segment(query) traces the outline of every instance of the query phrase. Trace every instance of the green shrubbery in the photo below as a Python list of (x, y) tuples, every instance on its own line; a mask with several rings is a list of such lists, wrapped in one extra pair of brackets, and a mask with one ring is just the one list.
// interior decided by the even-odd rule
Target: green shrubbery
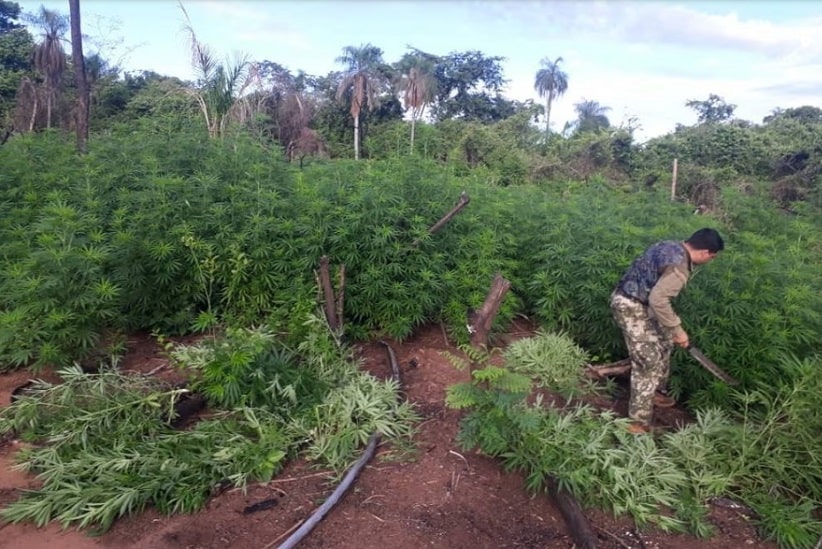
[[(0, 148), (0, 190), (0, 361), (4, 370), (22, 366), (67, 365), (133, 329), (173, 334), (195, 331), (215, 334), (225, 329), (226, 340), (189, 357), (200, 388), (216, 407), (268, 406), (268, 400), (314, 402), (317, 414), (286, 427), (285, 438), (310, 431), (316, 435), (306, 454), (340, 467), (373, 430), (392, 431), (374, 412), (391, 408), (392, 391), (362, 377), (335, 392), (317, 369), (296, 376), (290, 362), (312, 355), (298, 348), (316, 332), (304, 319), (317, 308), (316, 271), (321, 255), (346, 266), (345, 336), (356, 339), (383, 334), (403, 339), (424, 322), (441, 321), (464, 344), (467, 310), (481, 305), (495, 272), (513, 282), (495, 324), (501, 328), (517, 314), (533, 316), (547, 332), (563, 333), (587, 354), (608, 361), (625, 355), (607, 303), (611, 290), (632, 259), (655, 240), (684, 238), (700, 226), (716, 226), (726, 238), (727, 251), (695, 275), (677, 306), (695, 343), (743, 383), (739, 393), (712, 379), (683, 353), (676, 352), (672, 387), (698, 409), (721, 408), (726, 419), (744, 411), (761, 414), (747, 424), (763, 425), (781, 397), (807, 381), (807, 364), (817, 364), (822, 323), (822, 231), (818, 209), (810, 202), (792, 204), (790, 213), (777, 208), (761, 185), (717, 185), (713, 215), (693, 215), (693, 206), (669, 200), (668, 192), (640, 185), (612, 184), (594, 171), (583, 181), (521, 183), (520, 157), (504, 159), (505, 144), (483, 128), (471, 136), (455, 131), (452, 146), (476, 146), (490, 162), (472, 167), (465, 156), (429, 159), (398, 154), (384, 160), (312, 162), (301, 171), (242, 135), (209, 141), (200, 129), (147, 123), (138, 130), (112, 129), (105, 140), (93, 140), (89, 154), (80, 158), (53, 133), (19, 137)], [(549, 429), (556, 422), (577, 423), (590, 439), (610, 443), (596, 420), (579, 410), (572, 415), (524, 416), (522, 428)], [(619, 155), (614, 136), (602, 134), (583, 143), (605, 163), (634, 161)], [(653, 486), (648, 499), (608, 504), (644, 517), (666, 492)], [(432, 235), (427, 230), (466, 192), (472, 202), (443, 229)], [(755, 469), (730, 479), (728, 491), (771, 475), (758, 460)], [(489, 442), (500, 452), (519, 441), (515, 430)], [(779, 496), (801, 505), (808, 494), (793, 484)], [(292, 351), (269, 351), (266, 333)], [(816, 452), (807, 433), (785, 430)], [(362, 424), (353, 431), (333, 419), (344, 416)], [(680, 511), (697, 525), (700, 505)], [(781, 532), (785, 522), (772, 510), (773, 532)], [(763, 506), (752, 491), (743, 493), (748, 504)], [(803, 392), (802, 410), (819, 399)], [(546, 439), (541, 435), (529, 440), (534, 452)], [(485, 382), (496, 382), (500, 371), (487, 370)], [(786, 451), (772, 467), (797, 458)], [(506, 413), (495, 412), (495, 420), (507, 424)], [(252, 325), (263, 326), (258, 333), (242, 331)], [(693, 488), (695, 503), (706, 494)], [(421, 129), (419, 147), (430, 137)], [(564, 390), (573, 394), (573, 375)], [(648, 460), (661, 450), (648, 447)], [(637, 456), (625, 455), (627, 469)], [(526, 352), (519, 362), (534, 363)], [(516, 387), (529, 387), (505, 376)]]
[(356, 451), (374, 431), (394, 440), (409, 436), (415, 416), (409, 404), (398, 401), (396, 382), (378, 380), (360, 370), (347, 349), (337, 347), (322, 322), (312, 316), (306, 325), (306, 336), (297, 349), (289, 350), (264, 330), (238, 330), (192, 347), (180, 347), (173, 352), (176, 363), (193, 374), (193, 388), (202, 392), (211, 404), (209, 414), (187, 430), (173, 430), (169, 423), (176, 417), (175, 404), (190, 390), (170, 388), (155, 378), (120, 373), (110, 368), (90, 376), (73, 367), (61, 370), (61, 384), (38, 382), (16, 402), (0, 413), (0, 433), (14, 432), (33, 445), (18, 456), (23, 469), (39, 475), (44, 484), (3, 509), (2, 516), (9, 521), (33, 520), (39, 526), (56, 519), (65, 526), (96, 527), (105, 531), (116, 518), (153, 506), (163, 513), (192, 512), (202, 507), (213, 492), (228, 483), (242, 489), (251, 481), (269, 481), (288, 459), (299, 455), (340, 472), (354, 459)]
[[(712, 527), (707, 519), (709, 499), (721, 496), (734, 498), (753, 508), (764, 536), (777, 540), (782, 547), (812, 547), (822, 532), (822, 523), (812, 514), (822, 503), (822, 440), (818, 435), (822, 427), (822, 416), (817, 405), (822, 383), (822, 363), (819, 358), (803, 361), (789, 360), (796, 374), (796, 385), (780, 387), (775, 395), (753, 390), (740, 397), (745, 405), (740, 413), (727, 413), (711, 407), (700, 410), (694, 423), (658, 437), (629, 435), (626, 420), (573, 400), (563, 409), (543, 406), (541, 398), (530, 404), (531, 378), (554, 391), (563, 392), (567, 389), (570, 340), (561, 335), (543, 334), (531, 340), (518, 341), (506, 355), (505, 367), (488, 365), (487, 358), (468, 350), (475, 361), (471, 382), (450, 387), (447, 398), (450, 407), (467, 410), (458, 438), (465, 448), (475, 448), (502, 459), (507, 468), (524, 472), (527, 486), (532, 491), (545, 490), (550, 476), (585, 504), (605, 508), (617, 515), (627, 513), (640, 525), (650, 523), (666, 530), (687, 530), (699, 536), (710, 535)], [(582, 359), (577, 358), (576, 376), (582, 376)], [(558, 378), (544, 376), (555, 366)], [(521, 359), (527, 350), (528, 361)]]

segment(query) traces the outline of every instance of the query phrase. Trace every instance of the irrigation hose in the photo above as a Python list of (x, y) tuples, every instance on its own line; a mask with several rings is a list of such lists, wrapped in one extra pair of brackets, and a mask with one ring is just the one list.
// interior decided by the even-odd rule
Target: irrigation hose
[(331, 509), (342, 497), (355, 480), (366, 463), (370, 460), (374, 453), (380, 437), (378, 432), (374, 432), (371, 436), (365, 451), (359, 459), (349, 470), (346, 474), (342, 482), (305, 523), (280, 545), (278, 549), (290, 549), (296, 546), (325, 516)]
[[(372, 457), (381, 438), (379, 432), (375, 431), (370, 437), (364, 453), (348, 471), (340, 484), (334, 491), (312, 515), (307, 521), (281, 544), (277, 549), (292, 549), (306, 536), (310, 533), (313, 529), (339, 501), (354, 482), (361, 471)], [(394, 380), (400, 382), (399, 366), (393, 349), (386, 342), (381, 341), (388, 353)]]

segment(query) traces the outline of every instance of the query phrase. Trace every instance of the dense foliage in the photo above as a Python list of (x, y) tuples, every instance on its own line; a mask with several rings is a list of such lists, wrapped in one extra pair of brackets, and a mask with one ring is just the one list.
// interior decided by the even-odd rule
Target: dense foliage
[[(698, 536), (709, 536), (713, 528), (707, 518), (710, 498), (730, 497), (751, 507), (764, 536), (775, 539), (783, 547), (812, 547), (822, 532), (822, 524), (813, 513), (822, 503), (822, 440), (818, 435), (822, 426), (822, 416), (816, 404), (822, 385), (820, 358), (792, 363), (798, 373), (797, 384), (771, 395), (752, 390), (744, 398), (744, 411), (732, 414), (713, 408), (699, 409), (695, 422), (657, 438), (627, 434), (625, 419), (574, 400), (562, 408), (544, 405), (541, 398), (529, 403), (532, 378), (552, 390), (562, 392), (567, 386), (567, 377), (546, 380), (544, 372), (555, 364), (558, 372), (567, 372), (572, 342), (562, 335), (542, 334), (530, 340), (518, 341), (506, 355), (505, 367), (490, 364), (486, 358), (468, 350), (473, 359), (472, 382), (450, 387), (447, 400), (451, 407), (467, 410), (458, 438), (465, 448), (476, 448), (502, 459), (507, 468), (525, 472), (527, 487), (533, 491), (547, 490), (549, 476), (586, 504), (599, 506), (618, 514), (628, 513), (640, 525), (651, 523), (665, 530), (687, 530)], [(577, 373), (583, 370), (579, 359)]]
[[(408, 436), (415, 416), (409, 404), (399, 402), (396, 382), (378, 380), (360, 370), (347, 349), (337, 347), (321, 322), (308, 316), (308, 335), (295, 350), (285, 348), (264, 330), (243, 330), (174, 351), (178, 365), (194, 371), (195, 387), (209, 397), (210, 413), (189, 429), (175, 431), (176, 405), (191, 390), (171, 387), (153, 377), (124, 374), (109, 368), (87, 375), (75, 367), (61, 370), (61, 383), (36, 382), (16, 403), (0, 412), (0, 433), (15, 432), (31, 445), (18, 456), (24, 470), (37, 474), (44, 481), (40, 488), (28, 492), (1, 512), (10, 521), (31, 520), (41, 526), (55, 519), (63, 524), (107, 530), (117, 517), (140, 511), (150, 504), (163, 513), (191, 512), (201, 508), (212, 494), (230, 485), (243, 489), (251, 481), (269, 481), (288, 459), (300, 455), (318, 464), (341, 472), (374, 431), (395, 441)], [(250, 390), (239, 399), (225, 381), (230, 375), (241, 377)], [(290, 370), (281, 366), (288, 359), (295, 364)], [(221, 378), (209, 373), (219, 371)]]
[[(819, 525), (808, 521), (810, 508), (819, 507), (819, 336), (822, 324), (822, 109), (811, 106), (776, 110), (759, 124), (734, 118), (735, 106), (711, 93), (706, 101), (688, 99), (699, 122), (638, 144), (635, 119), (612, 125), (608, 107), (590, 99), (575, 106), (578, 117), (560, 133), (552, 132), (546, 111), (574, 82), (547, 57), (535, 83), (547, 105), (506, 100), (501, 58), (475, 51), (432, 54), (412, 48), (396, 63), (387, 62), (377, 45), (345, 46), (338, 70), (321, 77), (242, 57), (231, 67), (200, 54), (200, 79), (193, 83), (150, 72), (126, 74), (95, 52), (87, 56), (92, 132), (86, 154), (78, 155), (67, 137), (75, 98), (73, 64), (63, 50), (66, 17), (48, 10), (26, 15), (13, 1), (0, 1), (0, 370), (69, 365), (118, 355), (126, 333), (141, 329), (164, 335), (206, 333), (208, 344), (174, 352), (225, 424), (204, 422), (191, 432), (171, 433), (158, 411), (170, 409), (179, 392), (113, 373), (92, 378), (65, 368), (63, 385), (42, 385), (3, 414), (3, 429), (24, 432), (40, 445), (23, 455), (29, 467), (49, 479), (42, 490), (7, 509), (7, 518), (107, 526), (115, 517), (152, 503), (165, 510), (190, 510), (200, 505), (216, 482), (270, 476), (301, 439), (305, 455), (340, 470), (371, 431), (405, 435), (410, 414), (394, 402), (394, 388), (342, 366), (341, 350), (316, 320), (318, 263), (323, 255), (345, 271), (343, 338), (406, 337), (423, 322), (442, 322), (457, 341), (466, 343), (466, 312), (481, 305), (495, 272), (513, 282), (496, 322), (499, 329), (519, 313), (536, 319), (544, 333), (507, 350), (506, 368), (477, 369), (475, 386), (455, 388), (451, 398), (472, 409), (462, 439), (526, 471), (534, 489), (549, 471), (585, 501), (673, 527), (686, 524), (703, 534), (705, 498), (728, 493), (757, 509), (764, 529), (787, 547), (806, 547)], [(699, 271), (675, 304), (694, 342), (743, 383), (736, 391), (713, 379), (682, 352), (675, 352), (672, 388), (698, 413), (699, 422), (654, 444), (618, 434), (619, 421), (582, 408), (547, 410), (521, 403), (532, 381), (570, 398), (593, 388), (580, 377), (580, 362), (621, 358), (626, 353), (607, 304), (612, 287), (635, 256), (657, 239), (682, 239), (703, 225), (720, 229), (728, 249)], [(133, 473), (190, 450), (234, 458), (192, 468), (183, 460), (163, 475), (140, 481)], [(437, 233), (428, 230), (465, 192), (471, 203)], [(168, 479), (195, 485), (190, 493), (162, 492)], [(617, 492), (603, 491), (616, 472), (625, 476)], [(658, 504), (677, 508), (676, 520), (657, 514)], [(187, 26), (195, 53), (209, 52)], [(111, 430), (113, 417), (131, 418), (130, 425)], [(69, 403), (70, 415), (55, 412), (54, 400)], [(678, 165), (675, 196), (671, 197), (673, 161)], [(98, 491), (88, 491), (78, 479), (93, 479)], [(99, 397), (105, 392), (120, 395), (115, 403)], [(123, 494), (113, 492), (117, 481), (130, 488)], [(226, 424), (237, 437), (226, 443)]]

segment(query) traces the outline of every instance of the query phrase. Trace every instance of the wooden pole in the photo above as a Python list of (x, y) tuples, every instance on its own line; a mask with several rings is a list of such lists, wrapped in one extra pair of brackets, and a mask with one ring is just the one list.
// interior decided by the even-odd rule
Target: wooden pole
[(338, 292), (336, 302), (336, 310), (338, 327), (341, 331), (343, 327), (343, 318), (345, 286), (346, 282), (345, 273), (345, 264), (341, 264), (339, 268), (338, 279)]
[(675, 158), (673, 161), (672, 177), (671, 192), (671, 201), (675, 201), (676, 189), (677, 180), (678, 166), (678, 159)]
[(335, 298), (330, 276), (329, 267), (329, 257), (324, 255), (320, 259), (320, 278), (324, 299), (324, 309), (328, 323), (332, 330), (336, 332), (339, 328), (339, 324), (335, 307)]

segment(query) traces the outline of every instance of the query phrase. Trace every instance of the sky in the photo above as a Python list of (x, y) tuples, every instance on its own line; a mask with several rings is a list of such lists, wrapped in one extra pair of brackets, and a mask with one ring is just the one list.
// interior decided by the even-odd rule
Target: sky
[[(626, 125), (632, 118), (638, 120), (637, 138), (643, 140), (673, 131), (678, 123), (689, 125), (697, 122), (694, 110), (684, 105), (689, 100), (704, 100), (712, 93), (737, 106), (736, 117), (758, 123), (775, 109), (812, 105), (822, 107), (822, 37), (822, 0), (790, 1), (749, 0), (745, 1), (513, 0), (322, 1), (318, 0), (183, 0), (198, 38), (223, 59), (240, 52), (257, 61), (272, 60), (292, 70), (321, 75), (343, 68), (335, 62), (343, 47), (369, 43), (383, 49), (385, 62), (396, 62), (411, 46), (435, 54), (474, 50), (506, 59), (501, 63), (508, 82), (504, 94), (511, 99), (543, 101), (534, 90), (534, 78), (542, 58), (564, 58), (560, 65), (568, 76), (568, 90), (552, 107), (552, 130), (561, 131), (566, 122), (575, 119), (574, 103), (590, 99), (610, 108), (608, 115), (613, 125)], [(98, 43), (102, 55), (127, 70), (147, 70), (193, 80), (183, 14), (177, 0), (80, 0), (86, 54)], [(68, 14), (67, 1), (17, 1), (26, 12), (35, 12), (42, 6)]]

